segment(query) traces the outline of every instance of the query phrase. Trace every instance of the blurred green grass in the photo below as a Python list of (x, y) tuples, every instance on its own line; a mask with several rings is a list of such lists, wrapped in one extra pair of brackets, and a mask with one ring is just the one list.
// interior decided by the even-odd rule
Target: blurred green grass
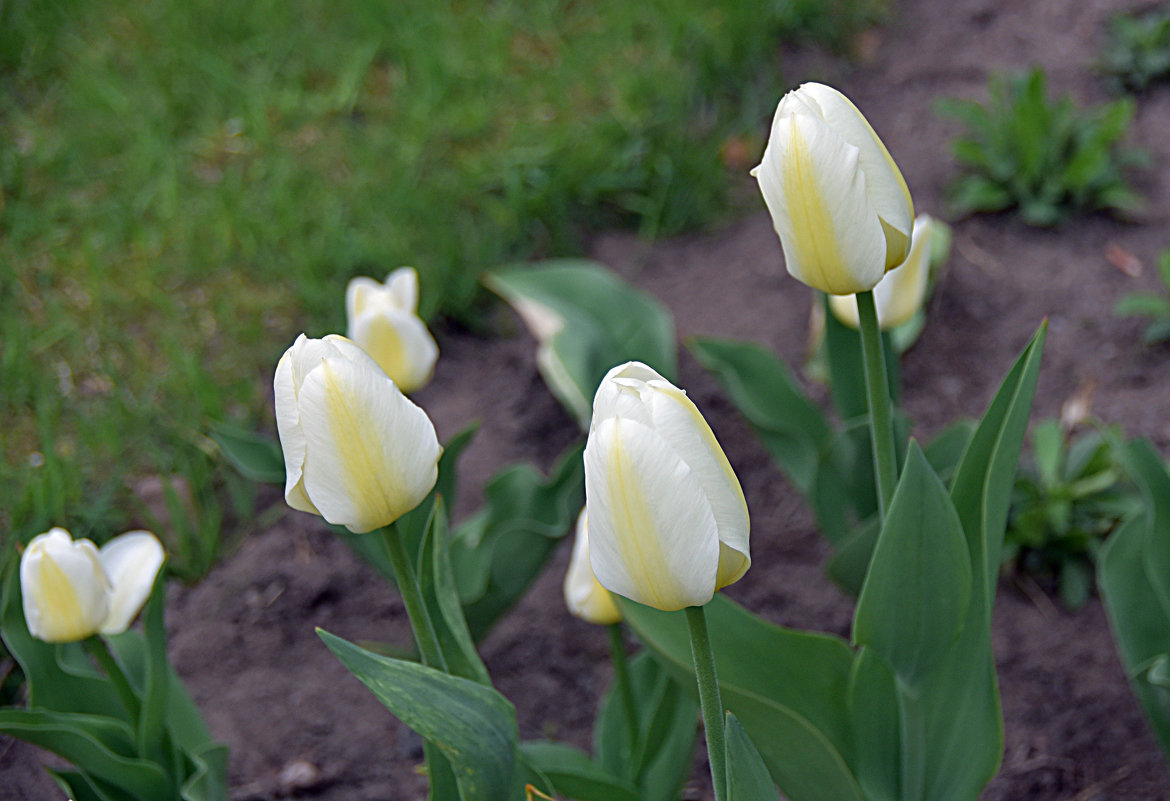
[(312, 2), (0, 0), (0, 414), (6, 422), (0, 432), (0, 551), (54, 524), (102, 539), (132, 523), (191, 515), (187, 533), (164, 532), (187, 574), (196, 575), (213, 562), (221, 517), (248, 514), (249, 494), (211, 462), (203, 424), (212, 417), (250, 426), (266, 419), (272, 365), (299, 330), (319, 335), (342, 328), (343, 290), (348, 278), (412, 263), (421, 273), (424, 314), (468, 315), (479, 271), (509, 259), (577, 252), (583, 232), (613, 225), (633, 226), (650, 237), (709, 223), (727, 214), (728, 164), (740, 173), (759, 155), (762, 127), (784, 87), (776, 53), (781, 39), (809, 38), (839, 49), (879, 16), (886, 0), (593, 0), (427, 0)]

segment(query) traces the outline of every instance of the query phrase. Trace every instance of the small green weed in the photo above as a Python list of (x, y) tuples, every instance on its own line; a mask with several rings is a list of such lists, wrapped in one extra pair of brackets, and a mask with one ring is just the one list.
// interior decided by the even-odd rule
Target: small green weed
[(1170, 249), (1160, 253), (1158, 269), (1160, 278), (1165, 288), (1163, 292), (1143, 292), (1127, 294), (1120, 299), (1114, 309), (1114, 314), (1123, 317), (1135, 316), (1151, 318), (1142, 336), (1147, 344), (1154, 344), (1170, 341)]
[(1024, 462), (1016, 479), (1004, 551), (1004, 561), (1048, 584), (1056, 583), (1061, 600), (1070, 608), (1082, 606), (1091, 591), (1096, 555), (1103, 539), (1127, 513), (1141, 502), (1135, 488), (1131, 485), (1118, 456), (1125, 437), (1118, 426), (1090, 429), (1070, 438), (1058, 420), (1050, 419), (1038, 423), (1032, 432), (1030, 461)]
[(957, 213), (992, 212), (1018, 207), (1020, 215), (1029, 225), (1050, 226), (1063, 221), (1073, 212), (1103, 209), (1118, 212), (1135, 212), (1143, 206), (1140, 198), (1127, 183), (1125, 168), (1145, 164), (1145, 153), (1120, 145), (1127, 134), (1134, 108), (1131, 100), (1124, 99), (1092, 109), (1082, 110), (1067, 95), (1055, 101), (1048, 100), (1045, 74), (1038, 68), (1024, 75), (992, 77), (988, 85), (988, 103), (946, 98), (937, 103), (937, 112), (957, 119), (967, 127), (966, 135), (952, 141), (953, 156), (967, 170), (951, 185), (950, 202)]
[(1101, 53), (1100, 67), (1121, 91), (1142, 92), (1156, 82), (1170, 78), (1170, 12), (1162, 8), (1143, 15), (1119, 14), (1110, 19), (1108, 39)]

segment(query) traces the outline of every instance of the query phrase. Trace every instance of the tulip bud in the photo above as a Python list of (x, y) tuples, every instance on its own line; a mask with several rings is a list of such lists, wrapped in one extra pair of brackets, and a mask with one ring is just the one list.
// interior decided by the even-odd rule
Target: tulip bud
[(369, 355), (348, 339), (333, 334), (322, 339), (308, 339), (302, 334), (278, 362), (274, 383), (276, 419), (286, 467), (285, 501), (295, 509), (315, 514), (360, 534), (389, 524), (421, 503), (437, 481), (437, 465), (441, 450), (433, 425), (423, 410), (409, 400)]
[[(911, 320), (924, 303), (930, 271), (932, 234), (935, 223), (929, 215), (923, 214), (917, 217), (914, 224), (910, 251), (904, 263), (887, 273), (874, 288), (873, 292), (879, 326), (884, 330), (897, 327)], [(829, 306), (833, 313), (842, 323), (856, 329), (860, 327), (855, 295), (829, 295)]]
[(164, 559), (163, 547), (151, 533), (144, 531), (129, 532), (112, 539), (99, 551), (89, 539), (74, 541), (67, 530), (54, 528), (30, 541), (21, 559), (20, 576), (25, 619), (31, 635), (47, 642), (75, 642), (98, 633), (115, 634), (125, 631), (149, 596)]
[(116, 634), (124, 632), (150, 596), (156, 577), (164, 562), (165, 554), (161, 544), (153, 534), (147, 531), (131, 531), (114, 538), (100, 548), (99, 557), (103, 568), (111, 584), (111, 590), (109, 611), (100, 630), (102, 634)]
[(29, 631), (34, 637), (50, 643), (74, 642), (96, 634), (106, 619), (110, 604), (110, 583), (102, 567), (97, 548), (91, 540), (83, 539), (75, 542), (65, 529), (54, 528), (33, 539), (23, 553), (20, 566), (20, 576), (24, 614)]
[(599, 582), (612, 592), (664, 611), (706, 604), (717, 590), (738, 580), (750, 566), (748, 511), (740, 484), (704, 418), (685, 393), (643, 363), (631, 362), (612, 368), (598, 387), (584, 459), (591, 565)]
[(901, 173), (884, 146), (857, 108), (840, 92), (822, 84), (807, 83), (781, 98), (761, 163), (753, 170), (781, 242), (788, 271), (801, 282), (830, 294), (852, 294), (873, 289), (886, 272), (904, 261), (908, 249), (913, 218), (912, 200)]
[(438, 354), (438, 347), (422, 320), (417, 315), (418, 293), (418, 276), (413, 267), (403, 267), (391, 273), (383, 285), (367, 277), (354, 278), (348, 284), (346, 298), (348, 327), (347, 336), (370, 355), (403, 392), (412, 392), (429, 383)]
[(622, 619), (611, 593), (598, 582), (590, 563), (587, 514), (584, 508), (577, 519), (575, 543), (564, 583), (565, 600), (571, 614), (587, 622), (600, 625), (618, 623)]

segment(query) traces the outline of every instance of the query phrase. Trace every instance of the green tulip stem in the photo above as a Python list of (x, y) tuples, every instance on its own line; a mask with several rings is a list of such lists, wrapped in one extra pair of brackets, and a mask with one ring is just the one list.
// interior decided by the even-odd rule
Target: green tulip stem
[(709, 760), (716, 801), (725, 801), (727, 789), (724, 714), (716, 672), (714, 657), (709, 638), (704, 607), (689, 607), (685, 608), (690, 635), (692, 654), (695, 668), (708, 751)]
[(382, 531), (398, 585), (419, 650), (424, 665), (438, 669), (446, 673), (448, 669), (440, 648), (437, 636), (420, 589), (413, 566), (396, 528), (388, 525)]
[(632, 755), (638, 743), (638, 723), (637, 708), (634, 700), (621, 622), (607, 625), (614, 675), (614, 681), (625, 713), (629, 751)]
[(93, 635), (83, 641), (84, 647), (96, 661), (111, 683), (122, 704), (126, 710), (135, 728), (138, 724), (141, 712), (141, 703), (138, 695), (132, 688), (126, 675), (111, 652), (105, 640), (99, 635)]
[(872, 290), (855, 294), (859, 314), (864, 370), (870, 415), (872, 447), (877, 485), (880, 517), (884, 521), (897, 481), (897, 470), (895, 456), (895, 443), (891, 419), (888, 381), (878, 320)]

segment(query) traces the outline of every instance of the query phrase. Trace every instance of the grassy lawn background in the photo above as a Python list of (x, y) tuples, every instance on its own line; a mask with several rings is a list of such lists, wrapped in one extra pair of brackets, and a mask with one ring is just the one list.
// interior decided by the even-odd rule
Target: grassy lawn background
[(698, 226), (727, 215), (728, 167), (758, 156), (767, 117), (785, 86), (776, 54), (781, 39), (808, 38), (839, 47), (876, 18), (885, 0), (670, 0), (516, 1), (431, 0), (225, 3), (206, 0), (0, 1), (0, 414), (6, 423), (0, 433), (0, 553), (54, 524), (102, 540), (137, 520), (152, 524), (145, 495), (156, 494), (189, 524), (164, 530), (181, 571), (194, 577), (213, 563), (224, 510), (248, 514), (249, 487), (216, 465), (204, 429), (209, 418), (256, 426), (271, 418), (265, 402), (275, 360), (299, 330), (318, 335), (343, 329), (343, 292), (347, 279), (412, 264), (421, 272), (424, 313), (469, 316), (479, 271), (509, 259), (574, 253), (584, 232), (611, 225), (635, 226), (650, 237)]

